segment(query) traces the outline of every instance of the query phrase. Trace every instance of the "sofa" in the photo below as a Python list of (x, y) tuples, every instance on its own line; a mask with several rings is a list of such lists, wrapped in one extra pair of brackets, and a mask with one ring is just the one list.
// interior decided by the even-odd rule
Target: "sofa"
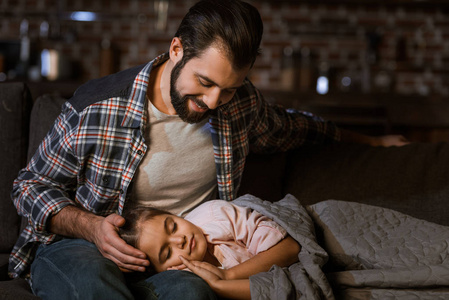
[[(339, 143), (325, 146), (306, 146), (290, 152), (266, 155), (251, 154), (248, 158), (239, 194), (251, 194), (262, 199), (274, 202), (289, 194), (297, 198), (303, 206), (308, 206), (329, 199), (335, 199), (389, 208), (416, 218), (447, 226), (449, 225), (449, 143), (416, 143), (401, 147), (385, 148), (354, 144)], [(33, 100), (26, 84), (21, 82), (0, 83), (0, 251), (0, 299), (40, 299), (33, 295), (26, 281), (22, 278), (10, 279), (7, 273), (8, 257), (25, 221), (18, 216), (10, 196), (12, 184), (20, 169), (24, 167), (58, 114), (65, 99), (51, 95), (45, 95)]]

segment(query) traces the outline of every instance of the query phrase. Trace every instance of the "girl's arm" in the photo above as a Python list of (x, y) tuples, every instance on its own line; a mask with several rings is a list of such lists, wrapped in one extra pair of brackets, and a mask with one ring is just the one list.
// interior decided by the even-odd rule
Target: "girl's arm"
[(226, 270), (222, 270), (206, 262), (192, 261), (191, 262), (182, 257), (181, 258), (185, 266), (193, 272), (204, 279), (219, 296), (232, 299), (251, 299), (249, 277), (258, 273), (267, 271), (275, 264), (281, 267), (286, 267), (298, 261), (298, 254), (300, 250), (300, 245), (292, 238), (288, 236), (277, 244), (269, 249), (256, 255), (252, 258), (232, 268)]
[(301, 248), (299, 244), (291, 237), (288, 236), (266, 251), (259, 253), (250, 259), (229, 269), (223, 270), (225, 273), (224, 275), (226, 279), (248, 279), (252, 275), (262, 272), (268, 271), (272, 265), (277, 265), (281, 267), (286, 267), (298, 261), (298, 254)]

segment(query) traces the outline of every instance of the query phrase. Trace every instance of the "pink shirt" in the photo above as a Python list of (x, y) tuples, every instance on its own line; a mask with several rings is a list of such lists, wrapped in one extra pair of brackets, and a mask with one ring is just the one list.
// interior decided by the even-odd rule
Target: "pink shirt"
[(185, 219), (201, 228), (207, 239), (209, 252), (214, 255), (221, 264), (223, 268), (228, 269), (249, 259), (255, 255), (270, 248), (275, 245), (284, 238), (287, 234), (285, 230), (275, 222), (261, 214), (248, 208), (236, 206), (227, 201), (221, 200), (214, 200), (203, 203), (188, 214)]

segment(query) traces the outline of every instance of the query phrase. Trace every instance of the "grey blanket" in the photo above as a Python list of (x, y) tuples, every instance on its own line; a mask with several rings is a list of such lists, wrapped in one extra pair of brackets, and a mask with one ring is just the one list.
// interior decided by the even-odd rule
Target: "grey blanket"
[(249, 207), (267, 216), (272, 219), (284, 228), (301, 246), (301, 250), (299, 254), (299, 262), (294, 264), (288, 268), (281, 268), (277, 266), (273, 266), (269, 272), (260, 273), (250, 277), (250, 281), (251, 295), (252, 299), (274, 299), (278, 300), (287, 299), (334, 299), (332, 290), (322, 269), (328, 259), (328, 255), (318, 244), (315, 238), (314, 227), (312, 220), (305, 209), (294, 196), (288, 195), (283, 199), (274, 203), (267, 201), (263, 201), (251, 195), (244, 195), (235, 200), (233, 204)]
[[(414, 218), (388, 209), (351, 202), (329, 200), (304, 208), (295, 197), (288, 195), (278, 202), (273, 203), (261, 200), (253, 196), (245, 195), (236, 200), (235, 204), (250, 207), (268, 216), (285, 228), (291, 236), (297, 240), (302, 247), (299, 256), (299, 262), (287, 268), (272, 267), (270, 271), (250, 277), (252, 299), (333, 299), (335, 294), (338, 299), (449, 299), (449, 228)], [(322, 268), (327, 262), (326, 269), (334, 270), (325, 275)], [(317, 242), (313, 226), (316, 226), (320, 240)]]

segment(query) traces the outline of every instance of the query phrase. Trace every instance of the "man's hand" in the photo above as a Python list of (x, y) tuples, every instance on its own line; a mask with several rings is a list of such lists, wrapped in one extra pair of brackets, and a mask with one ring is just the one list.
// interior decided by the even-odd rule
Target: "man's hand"
[(125, 219), (117, 214), (112, 214), (104, 218), (96, 220), (93, 241), (103, 256), (111, 260), (124, 272), (137, 271), (144, 272), (149, 264), (149, 262), (146, 258), (145, 253), (127, 244), (118, 234), (118, 228), (125, 224)]
[(400, 135), (383, 135), (385, 136), (373, 137), (372, 138), (372, 143), (369, 143), (373, 146), (382, 146), (386, 147), (393, 146), (402, 146), (406, 145), (410, 143), (404, 136)]
[(145, 253), (127, 244), (118, 234), (119, 227), (123, 226), (125, 222), (124, 218), (116, 214), (112, 214), (106, 217), (99, 216), (74, 206), (67, 206), (50, 219), (50, 231), (56, 234), (66, 236), (72, 238), (81, 238), (86, 240), (95, 244), (102, 255), (112, 261), (124, 272), (138, 271), (143, 272), (150, 263), (146, 258)]

